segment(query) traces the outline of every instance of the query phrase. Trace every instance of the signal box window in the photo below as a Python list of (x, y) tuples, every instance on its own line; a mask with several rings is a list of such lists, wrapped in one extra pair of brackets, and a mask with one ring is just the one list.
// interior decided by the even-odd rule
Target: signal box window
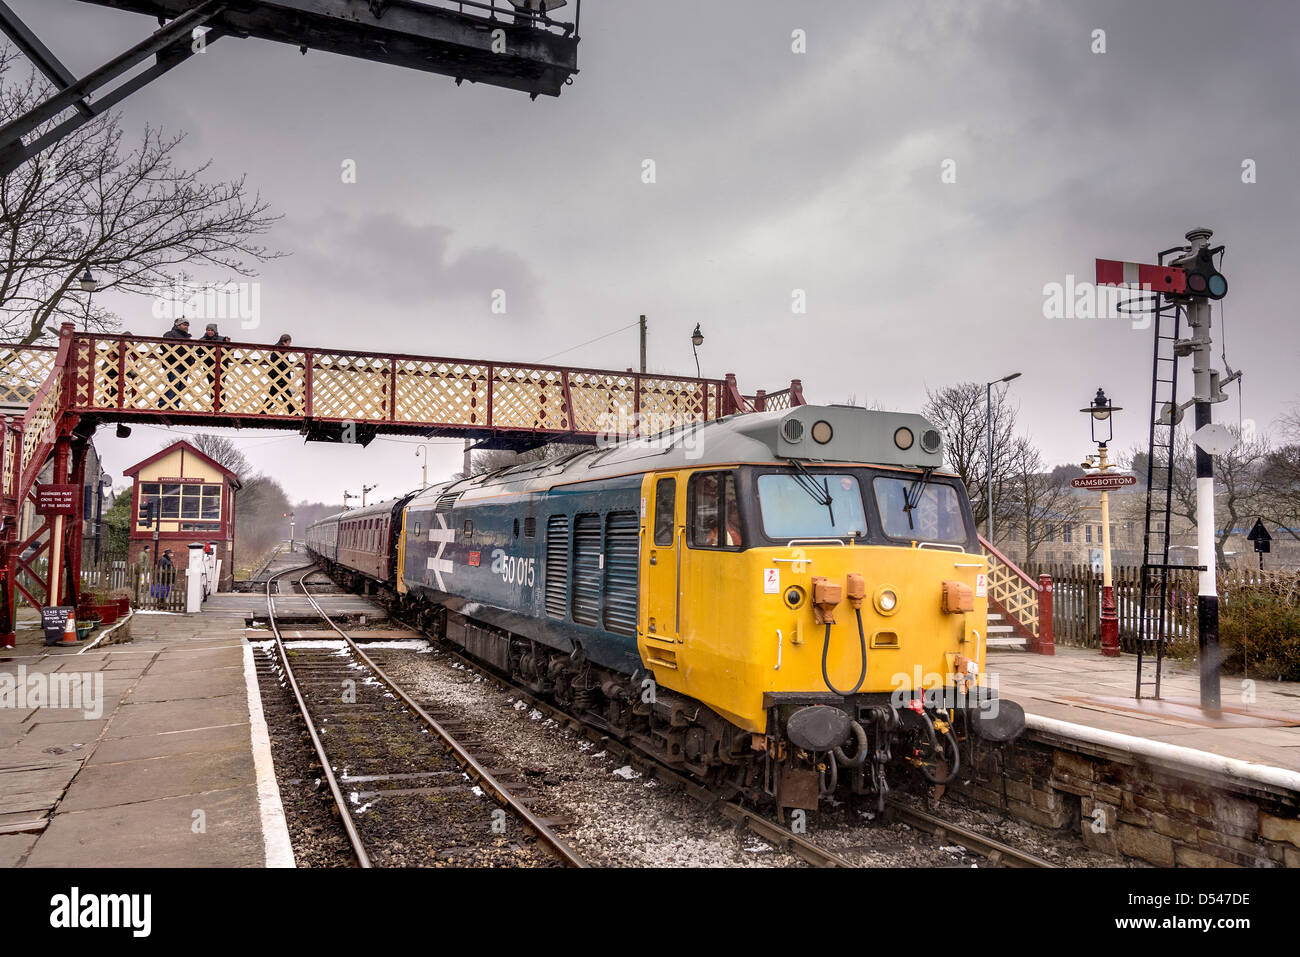
[(672, 545), (675, 507), (675, 497), (676, 481), (673, 477), (657, 480), (655, 496), (654, 545), (662, 547)]
[(690, 486), (691, 518), (692, 525), (691, 540), (694, 547), (726, 547), (737, 548), (742, 546), (742, 536), (734, 474), (726, 472), (700, 474), (692, 477)]

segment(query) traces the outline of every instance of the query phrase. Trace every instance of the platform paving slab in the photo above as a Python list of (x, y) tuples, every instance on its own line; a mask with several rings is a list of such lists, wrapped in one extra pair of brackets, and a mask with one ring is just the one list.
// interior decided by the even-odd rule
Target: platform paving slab
[[(30, 852), (25, 864), (36, 867), (262, 867), (265, 860), (255, 786), (245, 786), (116, 805), (99, 809), (58, 814)], [(201, 822), (204, 831), (195, 832)]]

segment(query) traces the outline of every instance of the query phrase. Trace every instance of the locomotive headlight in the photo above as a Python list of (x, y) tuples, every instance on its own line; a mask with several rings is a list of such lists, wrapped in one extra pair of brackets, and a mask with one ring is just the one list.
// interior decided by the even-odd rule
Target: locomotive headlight
[(829, 443), (833, 436), (833, 429), (830, 423), (824, 420), (819, 420), (813, 424), (811, 431), (811, 437), (818, 443), (823, 445)]
[(897, 447), (901, 450), (907, 450), (911, 448), (914, 442), (914, 435), (912, 431), (905, 427), (899, 427), (894, 434), (894, 441)]
[(883, 615), (893, 615), (897, 609), (898, 599), (897, 593), (892, 586), (882, 586), (875, 592), (874, 603), (878, 612)]

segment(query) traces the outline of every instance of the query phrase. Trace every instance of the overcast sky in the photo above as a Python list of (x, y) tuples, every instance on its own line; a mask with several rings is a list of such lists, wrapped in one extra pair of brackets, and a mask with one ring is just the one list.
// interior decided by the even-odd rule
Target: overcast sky
[[(1193, 226), (1209, 226), (1227, 247), (1227, 362), (1246, 371), (1240, 413), (1265, 431), (1300, 394), (1288, 256), (1300, 218), (1295, 92), (1300, 86), (1300, 7), (1291, 2), (835, 2), (831, 0), (590, 0), (583, 8), (579, 74), (558, 99), (524, 94), (255, 40), (226, 39), (124, 102), (125, 122), (188, 132), (181, 159), (248, 180), (283, 216), (267, 243), (292, 255), (261, 268), (261, 328), (223, 333), (270, 342), (286, 331), (301, 345), (625, 368), (638, 362), (636, 328), (572, 349), (648, 314), (650, 369), (693, 375), (690, 330), (701, 324), (703, 374), (735, 372), (744, 391), (775, 390), (800, 377), (810, 402), (877, 401), (891, 409), (919, 409), (927, 388), (1023, 372), (1011, 387), (1023, 426), (1053, 463), (1077, 460), (1090, 449), (1082, 407), (1100, 385), (1124, 408), (1115, 427), (1120, 449), (1146, 443), (1152, 336), (1124, 321), (1044, 318), (1044, 284), (1091, 278), (1095, 257), (1151, 262)], [(378, 440), (367, 449), (307, 444), (294, 433), (246, 430), (235, 436), (255, 467), (279, 478), (294, 499), (336, 501), (366, 480), (386, 497), (420, 484), (416, 440)], [(9, 0), (78, 75), (100, 64), (153, 30), (154, 20), (70, 0)], [(98, 444), (114, 476), (169, 439), (165, 429), (139, 426), (127, 441), (101, 429)], [(163, 332), (146, 299), (113, 302), (132, 332)], [(430, 444), (430, 480), (459, 468), (459, 442)], [(1215, 420), (1238, 424), (1237, 387)], [(491, 313), (492, 290), (507, 290), (508, 314)], [(806, 291), (807, 314), (792, 313), (793, 290)], [(356, 161), (357, 183), (341, 182), (344, 161)], [(1257, 183), (1242, 183), (1244, 160), (1255, 161)], [(656, 162), (657, 183), (642, 182), (644, 160)], [(806, 54), (792, 51), (794, 30), (806, 31)], [(1105, 30), (1105, 53), (1093, 53), (1095, 30)], [(1216, 354), (1225, 330), (1215, 309)], [(948, 159), (957, 181), (941, 181)]]

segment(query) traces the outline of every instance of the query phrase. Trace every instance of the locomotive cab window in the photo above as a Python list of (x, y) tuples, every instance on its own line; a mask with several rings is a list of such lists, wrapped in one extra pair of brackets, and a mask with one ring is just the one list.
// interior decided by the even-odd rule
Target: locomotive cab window
[(773, 539), (835, 538), (839, 539), (863, 537), (868, 533), (862, 496), (857, 477), (848, 474), (796, 473), (783, 472), (760, 475), (757, 481), (759, 504), (765, 534)]
[(661, 547), (673, 545), (673, 537), (676, 482), (675, 478), (659, 479), (656, 485), (655, 498), (654, 544)]
[(691, 517), (691, 545), (702, 548), (740, 548), (744, 544), (737, 499), (735, 475), (730, 472), (714, 472), (692, 475), (688, 489), (688, 507)]
[(918, 489), (919, 478), (910, 480), (882, 477), (876, 477), (873, 481), (876, 502), (886, 535), (893, 538), (944, 543), (965, 543), (969, 537), (956, 489), (950, 485), (931, 481)]

